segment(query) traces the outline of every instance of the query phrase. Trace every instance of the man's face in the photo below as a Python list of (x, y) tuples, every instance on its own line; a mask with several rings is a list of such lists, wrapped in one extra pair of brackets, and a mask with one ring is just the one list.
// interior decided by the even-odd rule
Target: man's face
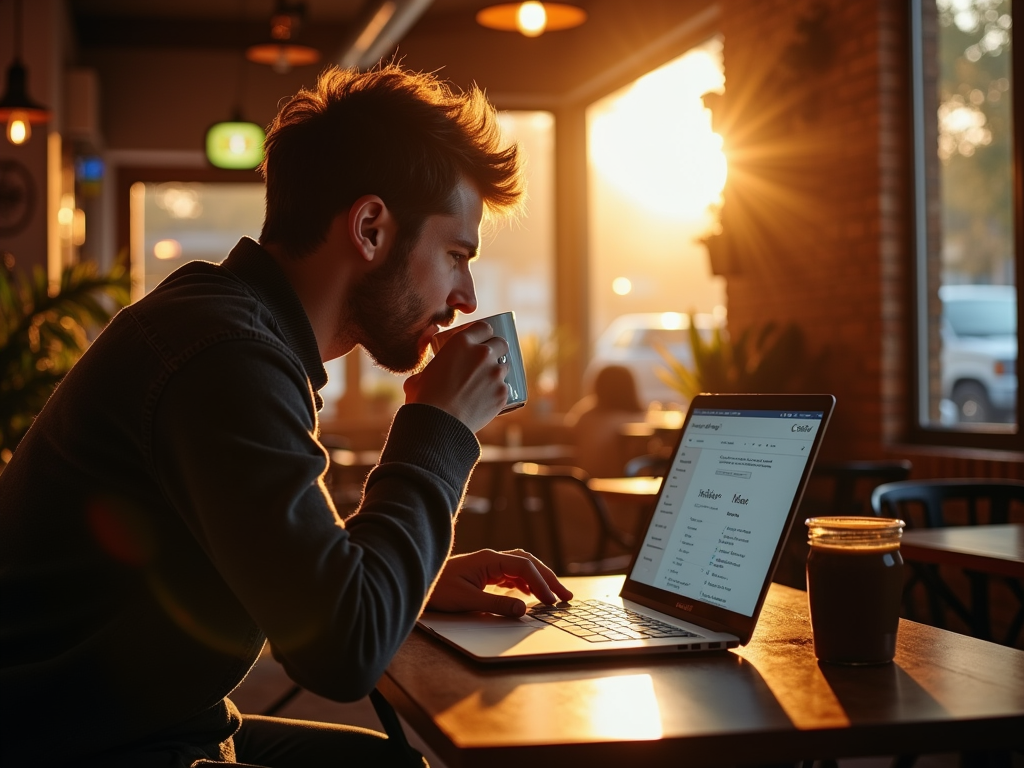
[(395, 373), (405, 373), (419, 369), (425, 362), (427, 346), (439, 327), (453, 323), (457, 311), (468, 314), (476, 310), (477, 303), (470, 262), (476, 256), (479, 246), (479, 229), (482, 216), (482, 200), (471, 184), (462, 181), (457, 189), (453, 214), (427, 217), (417, 242), (411, 245), (400, 240), (387, 255), (383, 264), (363, 277), (352, 293), (349, 316), (357, 328), (361, 344), (380, 366)]

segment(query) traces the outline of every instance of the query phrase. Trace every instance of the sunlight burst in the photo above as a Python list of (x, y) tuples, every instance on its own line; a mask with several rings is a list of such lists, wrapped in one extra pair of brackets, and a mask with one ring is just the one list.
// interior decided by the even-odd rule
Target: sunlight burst
[(676, 220), (701, 219), (708, 207), (720, 201), (727, 174), (727, 166), (720, 136), (711, 131), (711, 112), (704, 107), (700, 97), (708, 91), (723, 91), (724, 81), (720, 61), (720, 44), (711, 42), (646, 75), (627, 88), (591, 106), (590, 160), (601, 175), (648, 210)]

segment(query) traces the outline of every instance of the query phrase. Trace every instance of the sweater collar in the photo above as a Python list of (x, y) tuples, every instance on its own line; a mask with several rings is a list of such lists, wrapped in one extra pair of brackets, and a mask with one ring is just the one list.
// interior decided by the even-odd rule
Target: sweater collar
[(248, 237), (243, 237), (232, 250), (223, 264), (230, 272), (249, 285), (274, 316), (288, 345), (298, 356), (312, 385), (318, 411), (324, 403), (318, 391), (326, 384), (328, 379), (311, 324), (299, 299), (286, 276), (270, 254), (255, 241)]

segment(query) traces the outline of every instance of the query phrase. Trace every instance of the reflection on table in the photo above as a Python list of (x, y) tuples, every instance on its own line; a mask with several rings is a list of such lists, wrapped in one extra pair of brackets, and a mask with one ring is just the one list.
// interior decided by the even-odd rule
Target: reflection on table
[[(379, 688), (446, 764), (492, 768), (503, 766), (658, 766), (792, 763), (803, 759), (1017, 748), (1024, 746), (1024, 652), (902, 620), (896, 659), (892, 664), (864, 667), (820, 666), (814, 658), (804, 592), (773, 584), (752, 642), (737, 651), (678, 657), (649, 656), (626, 660), (555, 662), (501, 666), (477, 664), (417, 630), (392, 662)], [(622, 577), (604, 577), (605, 590), (616, 593)], [(582, 582), (569, 578), (567, 586), (580, 592)]]

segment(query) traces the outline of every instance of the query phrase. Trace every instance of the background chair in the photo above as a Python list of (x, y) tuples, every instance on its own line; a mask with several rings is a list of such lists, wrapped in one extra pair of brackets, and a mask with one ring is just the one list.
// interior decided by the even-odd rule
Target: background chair
[(787, 540), (783, 554), (773, 580), (784, 585), (800, 589), (806, 589), (805, 567), (809, 549), (804, 519), (820, 516), (857, 516), (870, 514), (870, 495), (874, 488), (883, 483), (907, 479), (913, 464), (906, 460), (885, 460), (879, 461), (855, 460), (850, 461), (816, 462), (796, 520)]
[[(536, 526), (531, 518), (538, 518), (547, 541), (543, 545), (544, 556), (557, 574), (564, 575), (624, 573), (631, 559), (631, 554), (612, 554), (613, 546), (628, 553), (632, 551), (632, 538), (613, 526), (605, 501), (588, 487), (589, 475), (579, 467), (546, 465), (519, 461), (512, 468), (523, 513), (527, 544), (532, 551), (537, 552), (539, 542), (534, 534)], [(588, 538), (594, 541), (593, 547), (586, 547)]]
[(631, 459), (626, 463), (623, 473), (625, 477), (659, 477), (664, 476), (669, 468), (671, 459), (670, 448), (662, 451), (637, 456)]
[[(1015, 480), (998, 480), (950, 479), (905, 481), (883, 484), (873, 491), (871, 499), (872, 510), (876, 516), (903, 518), (909, 527), (939, 528), (950, 524), (952, 505), (965, 512), (966, 525), (1008, 524), (1011, 504), (1015, 501), (1024, 505), (1024, 482)], [(983, 639), (992, 639), (989, 605), (989, 575), (965, 569), (970, 585), (970, 606), (966, 607), (942, 579), (937, 565), (914, 563), (912, 576), (907, 585), (907, 592), (919, 581), (925, 586), (931, 620), (936, 626), (945, 627), (945, 608), (951, 609), (971, 628), (972, 634)], [(1004, 643), (1013, 646), (1024, 623), (1024, 587), (1018, 579), (998, 577), (1017, 599), (1020, 607), (1010, 623)], [(909, 611), (912, 602), (904, 600)]]
[(829, 508), (828, 515), (863, 515), (870, 514), (869, 507), (871, 493), (877, 486), (887, 483), (906, 480), (910, 475), (912, 464), (909, 460), (883, 460), (881, 461), (853, 461), (817, 462), (812, 472), (812, 482), (832, 482), (831, 493), (828, 499)]

